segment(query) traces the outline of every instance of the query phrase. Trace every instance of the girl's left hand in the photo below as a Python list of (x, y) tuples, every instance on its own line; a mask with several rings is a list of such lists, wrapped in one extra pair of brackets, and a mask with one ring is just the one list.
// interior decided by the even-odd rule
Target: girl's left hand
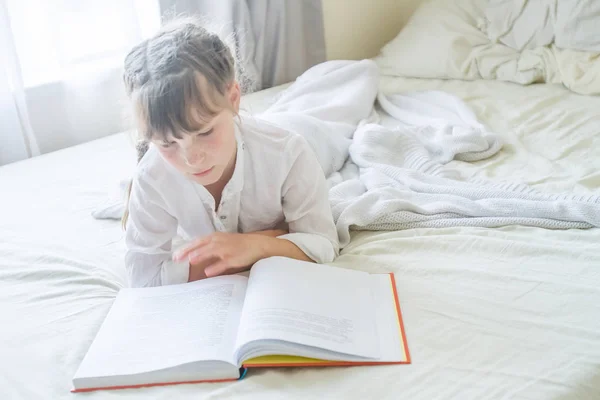
[(191, 264), (198, 264), (213, 259), (214, 263), (204, 269), (206, 276), (211, 277), (221, 275), (227, 273), (234, 273), (243, 271), (249, 268), (256, 262), (265, 257), (266, 241), (273, 240), (277, 240), (265, 235), (250, 233), (241, 234), (239, 233), (229, 233), (217, 232), (208, 236), (197, 239), (175, 252), (172, 258), (176, 261), (182, 261), (188, 259)]

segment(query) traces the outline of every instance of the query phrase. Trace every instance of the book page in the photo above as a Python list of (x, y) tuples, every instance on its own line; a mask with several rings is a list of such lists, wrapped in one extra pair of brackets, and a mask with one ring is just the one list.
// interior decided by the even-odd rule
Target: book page
[(409, 361), (409, 354), (404, 341), (405, 332), (403, 332), (399, 311), (396, 306), (396, 298), (392, 280), (390, 274), (374, 274), (370, 276), (373, 297), (375, 304), (374, 313), (377, 323), (377, 330), (381, 355), (378, 362), (405, 362)]
[(281, 340), (361, 357), (376, 358), (380, 356), (373, 313), (373, 304), (369, 274), (363, 272), (342, 269), (284, 258), (277, 257), (259, 261), (251, 270), (246, 298), (239, 328), (236, 349), (254, 340)]
[[(371, 363), (410, 363), (409, 351), (406, 342), (406, 335), (404, 331), (399, 305), (396, 301), (395, 283), (391, 274), (372, 274), (369, 276), (371, 283), (371, 290), (375, 306), (373, 310), (377, 328), (377, 338), (380, 350), (380, 357), (374, 360), (362, 361), (351, 360), (347, 357), (347, 361), (353, 361), (360, 365), (365, 365)], [(280, 366), (337, 365), (337, 361), (285, 355), (269, 355), (265, 356), (253, 357), (244, 361), (244, 365), (248, 367)]]
[(203, 280), (190, 283), (151, 288), (133, 289), (122, 289), (83, 361), (76, 376), (109, 376), (140, 373), (203, 360), (220, 360), (235, 364), (232, 353), (246, 290), (247, 277), (232, 275)]

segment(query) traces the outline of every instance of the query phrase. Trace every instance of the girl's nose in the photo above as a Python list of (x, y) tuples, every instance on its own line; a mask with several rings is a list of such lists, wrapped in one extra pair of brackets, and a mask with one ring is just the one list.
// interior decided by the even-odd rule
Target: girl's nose
[(199, 151), (189, 149), (191, 150), (184, 150), (183, 152), (183, 156), (185, 163), (189, 166), (197, 166), (203, 162), (205, 157), (205, 156), (204, 152)]

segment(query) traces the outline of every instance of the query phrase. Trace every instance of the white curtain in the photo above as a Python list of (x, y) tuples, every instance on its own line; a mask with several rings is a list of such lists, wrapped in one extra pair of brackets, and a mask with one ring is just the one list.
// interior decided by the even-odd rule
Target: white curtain
[(157, 0), (0, 0), (0, 165), (67, 147), (121, 131), (126, 127), (124, 115), (124, 97), (121, 76), (123, 58), (129, 48), (158, 29), (161, 23)]
[(246, 0), (254, 37), (255, 48), (252, 57), (256, 70), (259, 71), (261, 89), (288, 82), (293, 80), (309, 68), (326, 60), (326, 55), (321, 0), (282, 1), (278, 0)]
[(325, 60), (325, 52), (320, 0), (285, 1), (281, 0), (0, 0), (0, 165), (71, 146), (128, 129), (124, 92), (121, 78), (123, 58), (132, 46), (155, 32), (160, 26), (162, 16), (176, 13), (201, 14), (235, 39), (233, 44), (252, 83), (250, 90), (261, 89), (293, 80), (311, 66)]
[(0, 165), (28, 158), (39, 154), (39, 149), (29, 122), (24, 93), (23, 82), (18, 63), (7, 8), (3, 1), (0, 1), (0, 60), (3, 60), (0, 64)]
[(321, 0), (160, 0), (161, 12), (166, 15), (190, 14), (203, 16), (225, 37), (233, 35), (240, 60), (244, 64), (246, 74), (253, 84), (251, 89), (262, 89), (292, 81), (310, 67), (326, 60), (326, 55)]

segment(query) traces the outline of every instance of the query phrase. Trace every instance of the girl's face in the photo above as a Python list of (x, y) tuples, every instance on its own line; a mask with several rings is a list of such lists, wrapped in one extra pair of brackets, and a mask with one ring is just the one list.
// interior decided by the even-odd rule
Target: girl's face
[(235, 163), (237, 144), (235, 136), (234, 118), (239, 109), (240, 93), (239, 85), (235, 83), (228, 92), (229, 101), (231, 101), (231, 109), (224, 109), (214, 117), (200, 131), (183, 135), (181, 139), (171, 137), (153, 140), (163, 158), (180, 172), (190, 179), (204, 186), (215, 184), (222, 178), (229, 179)]

